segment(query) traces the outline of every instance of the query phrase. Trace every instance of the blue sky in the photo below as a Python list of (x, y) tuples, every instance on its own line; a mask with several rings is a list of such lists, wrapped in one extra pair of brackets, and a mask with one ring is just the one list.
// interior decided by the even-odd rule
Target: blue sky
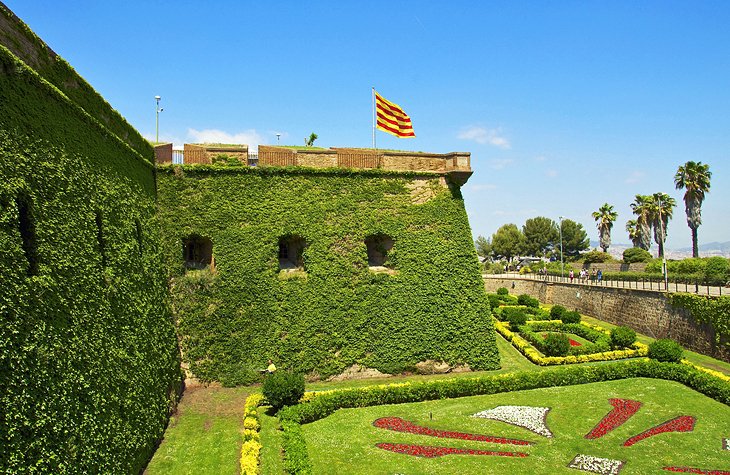
[(6, 4), (95, 88), (144, 136), (155, 138), (155, 95), (161, 95), (160, 138), (177, 143), (211, 141), (272, 144), (280, 132), (282, 144), (300, 145), (312, 131), (318, 134), (316, 145), (370, 147), (372, 130), (371, 87), (402, 107), (412, 117), (416, 139), (398, 139), (378, 131), (378, 147), (435, 152), (471, 151), (474, 174), (463, 190), (473, 234), (489, 236), (504, 223), (523, 224), (530, 216), (567, 217), (583, 224), (592, 240), (598, 239), (591, 213), (607, 201), (620, 213), (613, 232), (614, 243), (630, 243), (624, 229), (635, 193), (667, 192), (679, 201), (668, 231), (667, 248), (687, 247), (691, 241), (680, 190), (674, 190), (673, 175), (687, 159), (708, 163), (713, 174), (711, 189), (703, 206), (703, 224), (699, 230), (700, 243), (730, 239), (730, 1), (638, 1), (428, 2), (164, 1), (4, 0)]

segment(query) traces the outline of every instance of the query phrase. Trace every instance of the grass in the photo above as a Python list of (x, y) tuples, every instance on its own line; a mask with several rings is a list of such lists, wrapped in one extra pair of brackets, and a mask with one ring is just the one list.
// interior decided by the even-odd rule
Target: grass
[[(727, 453), (722, 450), (721, 441), (730, 426), (730, 408), (693, 391), (678, 383), (651, 379), (633, 379), (569, 387), (551, 388), (493, 395), (353, 409), (343, 409), (324, 419), (303, 426), (310, 456), (317, 474), (391, 474), (396, 473), (419, 474), (466, 474), (475, 473), (507, 474), (522, 473), (551, 474), (575, 474), (576, 470), (565, 467), (577, 453), (626, 461), (622, 475), (660, 473), (663, 466), (686, 466), (728, 470), (730, 466)], [(511, 446), (400, 433), (375, 428), (372, 424), (375, 419), (393, 415), (430, 428), (509, 437), (532, 441), (534, 446)], [(500, 405), (526, 405), (552, 407), (546, 422), (555, 438), (545, 438), (527, 430), (498, 421), (470, 418), (469, 415)], [(452, 455), (431, 459), (393, 453), (375, 447), (378, 442), (402, 443), (487, 450), (523, 451), (530, 455), (526, 458)], [(588, 440), (583, 437), (612, 409), (607, 400), (614, 397), (626, 398), (641, 401), (643, 405), (639, 412), (626, 423), (600, 439)], [(680, 415), (691, 415), (698, 418), (693, 432), (664, 434), (644, 440), (631, 447), (622, 447), (626, 439)]]
[[(727, 452), (720, 451), (720, 437), (729, 437), (730, 417), (727, 407), (676, 383), (647, 379), (548, 389), (392, 406), (342, 410), (327, 418), (304, 427), (316, 473), (460, 473), (579, 473), (565, 467), (576, 453), (627, 460), (621, 474), (662, 472), (650, 463), (680, 462), (671, 458), (676, 454), (687, 456), (680, 465), (728, 470)], [(237, 474), (240, 454), (243, 404), (248, 394), (259, 389), (255, 387), (228, 388), (209, 387), (187, 389), (162, 443), (144, 474)], [(530, 455), (527, 459), (480, 456), (449, 456), (432, 459), (419, 458), (387, 452), (373, 447), (376, 442), (402, 442), (453, 447), (483, 448), (462, 441), (396, 433), (372, 427), (372, 421), (382, 415), (399, 416), (428, 427), (516, 437), (540, 442), (526, 450)], [(308, 383), (307, 391), (357, 387), (411, 381), (465, 377), (517, 371), (550, 371), (557, 367), (540, 367), (530, 362), (499, 334), (495, 337), (503, 366), (498, 371), (432, 375), (406, 375), (387, 378)], [(492, 421), (473, 421), (464, 416), (500, 404), (544, 405), (553, 407), (548, 422), (556, 435), (555, 439), (545, 439), (518, 428)], [(608, 397), (623, 397), (641, 400), (646, 406), (624, 428), (597, 441), (588, 441), (582, 438), (610, 409), (607, 402)], [(262, 474), (282, 474), (281, 437), (276, 417), (260, 408)], [(630, 448), (618, 447), (626, 438), (673, 417), (685, 414), (700, 417), (693, 434), (668, 434), (644, 441)], [(693, 363), (730, 374), (730, 364), (686, 350), (685, 357)], [(584, 321), (610, 328), (615, 326), (584, 315)], [(647, 344), (654, 340), (639, 334), (638, 340)], [(674, 447), (663, 440), (679, 440), (680, 446)], [(334, 453), (344, 446), (347, 456)], [(378, 465), (371, 463), (371, 456), (379, 460)], [(355, 462), (368, 460), (362, 467)], [(497, 450), (504, 447), (487, 444)], [(433, 421), (426, 418), (433, 413)]]
[(188, 474), (235, 475), (239, 473), (240, 450), (242, 442), (242, 429), (243, 407), (246, 397), (253, 389), (248, 387), (232, 388), (207, 387), (209, 388), (191, 388), (186, 390), (178, 406), (177, 413), (172, 417), (162, 442), (144, 473), (148, 475), (165, 474)]

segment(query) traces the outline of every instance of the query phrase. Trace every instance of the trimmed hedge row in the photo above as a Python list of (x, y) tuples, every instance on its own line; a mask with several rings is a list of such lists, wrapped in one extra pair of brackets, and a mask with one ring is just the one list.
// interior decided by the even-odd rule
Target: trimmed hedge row
[[(499, 333), (532, 362), (541, 366), (571, 364), (578, 363), (602, 361), (608, 361), (648, 355), (648, 347), (640, 342), (633, 343), (632, 349), (608, 351), (599, 353), (576, 355), (571, 355), (563, 357), (545, 357), (529, 342), (518, 334), (511, 331), (505, 323), (495, 320), (495, 327)], [(579, 324), (595, 329), (601, 328), (583, 322)]]
[(605, 331), (597, 330), (586, 325), (578, 323), (573, 323), (567, 324), (560, 321), (533, 321), (524, 325), (521, 333), (524, 339), (530, 343), (541, 352), (546, 353), (543, 351), (544, 339), (536, 332), (560, 332), (571, 333), (579, 336), (591, 341), (591, 343), (569, 348), (569, 355), (578, 355), (607, 352), (611, 349), (610, 338), (610, 334)]
[(311, 474), (312, 470), (301, 425), (327, 417), (339, 409), (415, 402), (517, 391), (559, 386), (566, 386), (640, 377), (662, 379), (678, 382), (726, 405), (730, 405), (730, 384), (727, 380), (716, 377), (686, 365), (664, 363), (644, 359), (629, 361), (614, 362), (598, 365), (567, 366), (539, 372), (532, 371), (477, 377), (375, 386), (362, 388), (329, 391), (308, 396), (308, 401), (279, 411), (278, 416), (284, 431), (283, 445), (287, 474)]

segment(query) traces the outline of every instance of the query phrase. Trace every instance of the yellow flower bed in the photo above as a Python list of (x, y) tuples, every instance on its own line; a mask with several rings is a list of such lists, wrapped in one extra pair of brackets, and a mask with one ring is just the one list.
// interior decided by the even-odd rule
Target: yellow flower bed
[[(532, 346), (529, 342), (509, 329), (509, 323), (494, 319), (494, 325), (498, 332), (509, 341), (526, 357), (532, 362), (541, 366), (581, 363), (599, 361), (604, 361), (647, 356), (649, 347), (641, 343), (637, 342), (632, 345), (632, 349), (618, 350), (598, 353), (579, 355), (571, 355), (563, 357), (546, 357)], [(595, 330), (610, 334), (610, 332), (604, 328), (599, 326), (582, 322), (580, 324)], [(557, 319), (555, 323), (561, 323)]]
[(261, 403), (263, 399), (263, 394), (252, 394), (246, 400), (244, 407), (244, 417), (243, 424), (244, 426), (240, 465), (242, 475), (255, 475), (259, 474), (259, 455), (261, 447), (259, 431), (260, 425), (258, 418), (257, 408)]
[(681, 362), (683, 364), (694, 368), (698, 370), (706, 373), (728, 382), (730, 382), (730, 376), (718, 371), (713, 370), (694, 364), (684, 358)]

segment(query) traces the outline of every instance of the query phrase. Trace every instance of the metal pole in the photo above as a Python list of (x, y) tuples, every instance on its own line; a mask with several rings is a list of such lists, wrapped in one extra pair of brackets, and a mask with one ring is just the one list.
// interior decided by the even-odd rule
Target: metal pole
[(372, 112), (373, 116), (372, 135), (372, 143), (373, 149), (376, 149), (376, 114), (375, 95), (375, 91), (373, 86), (372, 89)]
[(158, 96), (155, 96), (156, 104), (156, 143), (159, 143), (159, 114), (161, 110), (159, 106), (159, 103), (161, 98), (158, 94)]

